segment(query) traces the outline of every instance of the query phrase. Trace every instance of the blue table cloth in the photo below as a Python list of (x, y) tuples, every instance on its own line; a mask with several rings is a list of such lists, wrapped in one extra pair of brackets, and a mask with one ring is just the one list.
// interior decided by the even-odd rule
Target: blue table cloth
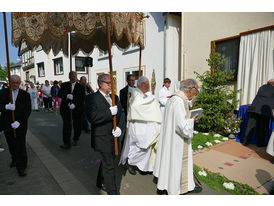
[[(242, 122), (240, 128), (240, 132), (236, 134), (235, 135), (236, 141), (241, 143), (244, 141), (244, 137), (247, 126), (248, 120), (249, 119), (248, 108), (251, 106), (249, 105), (241, 105), (239, 109), (238, 116), (238, 118), (241, 118)], [(268, 126), (268, 131), (265, 137), (265, 144), (267, 144), (270, 138), (272, 131), (274, 128), (274, 120), (271, 118), (270, 118)], [(249, 143), (250, 144), (255, 144), (257, 143), (257, 139), (256, 134), (255, 136), (257, 129), (257, 125), (254, 131), (254, 134), (253, 134), (251, 139)]]

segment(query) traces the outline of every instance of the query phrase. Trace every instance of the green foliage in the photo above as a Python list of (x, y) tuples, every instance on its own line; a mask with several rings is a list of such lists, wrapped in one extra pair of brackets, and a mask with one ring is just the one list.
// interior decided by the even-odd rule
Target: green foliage
[(207, 59), (208, 64), (212, 69), (212, 71), (209, 70), (201, 74), (194, 72), (201, 83), (200, 91), (196, 97), (196, 101), (194, 105), (195, 109), (200, 107), (204, 109), (202, 118), (198, 120), (197, 129), (199, 131), (208, 131), (221, 132), (224, 128), (222, 121), (230, 117), (237, 105), (236, 96), (239, 90), (230, 90), (228, 86), (229, 80), (233, 78), (233, 73), (227, 74), (223, 67), (226, 58), (219, 53), (213, 51), (209, 59)]
[[(209, 186), (211, 189), (216, 190), (222, 193), (225, 191), (226, 191), (234, 195), (258, 195), (258, 194), (253, 188), (246, 184), (241, 184), (237, 182), (233, 181), (230, 180), (223, 176), (219, 173), (215, 173), (211, 172), (206, 169), (203, 169), (207, 174), (207, 176), (202, 176), (198, 175), (198, 172), (201, 171), (201, 168), (197, 167), (199, 166), (194, 165), (194, 168), (193, 168), (196, 175), (199, 179), (200, 180)], [(234, 185), (234, 190), (230, 190), (224, 187), (223, 184), (225, 182), (232, 182)]]
[[(8, 72), (8, 67), (6, 66), (4, 66), (4, 69), (0, 63), (0, 80), (6, 81), (7, 80)], [(11, 61), (10, 66), (14, 65), (13, 61), (12, 63)]]
[(195, 134), (194, 133), (194, 138), (193, 136), (191, 143), (192, 141), (192, 147), (193, 151), (196, 151), (200, 149), (196, 148), (200, 145), (204, 147), (202, 148), (208, 148), (208, 146), (204, 143), (208, 142), (212, 143), (214, 145), (217, 143), (213, 141), (216, 140), (222, 141), (223, 136), (219, 137), (214, 137), (214, 133), (210, 132), (209, 135), (205, 135), (201, 133)]

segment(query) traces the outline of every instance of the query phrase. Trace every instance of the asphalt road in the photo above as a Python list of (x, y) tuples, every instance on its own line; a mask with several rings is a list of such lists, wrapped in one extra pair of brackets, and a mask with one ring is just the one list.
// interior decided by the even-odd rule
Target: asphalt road
[[(0, 194), (47, 194), (51, 195), (66, 194), (76, 194), (81, 195), (81, 190), (77, 188), (73, 182), (67, 184), (70, 180), (65, 181), (65, 173), (63, 176), (63, 183), (60, 179), (64, 170), (68, 176), (80, 187), (86, 190), (86, 194), (94, 195), (105, 194), (98, 190), (95, 185), (99, 164), (100, 155), (90, 147), (90, 135), (83, 132), (80, 137), (79, 145), (73, 147), (69, 150), (63, 150), (58, 147), (62, 144), (62, 120), (60, 115), (50, 112), (41, 111), (32, 113), (29, 119), (29, 136), (27, 147), (29, 158), (29, 162), (27, 170), (28, 175), (24, 178), (17, 177), (15, 169), (8, 168), (9, 156), (7, 145), (3, 144), (7, 151), (0, 153)], [(157, 195), (157, 190), (155, 180), (152, 174), (138, 174), (134, 176), (129, 174), (124, 166), (119, 166), (117, 170), (117, 183), (120, 187), (120, 191), (121, 195)], [(197, 195), (219, 195), (220, 193), (212, 190), (203, 183), (203, 191)], [(22, 189), (22, 186), (28, 184), (28, 189)], [(56, 171), (53, 164), (58, 164)], [(39, 146), (33, 147), (35, 141)], [(38, 151), (44, 150), (45, 155)], [(0, 140), (4, 143), (4, 137)], [(194, 192), (189, 195), (196, 195)], [(58, 167), (60, 171), (58, 175)]]

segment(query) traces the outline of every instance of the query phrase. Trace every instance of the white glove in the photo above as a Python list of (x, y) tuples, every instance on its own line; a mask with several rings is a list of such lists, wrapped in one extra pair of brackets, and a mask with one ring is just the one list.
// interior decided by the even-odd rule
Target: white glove
[(116, 115), (118, 111), (117, 105), (113, 106), (109, 108), (111, 112), (112, 115)]
[(121, 132), (122, 133), (120, 128), (118, 127), (117, 126), (115, 131), (113, 130), (112, 129), (112, 133), (114, 137), (118, 137), (121, 136)]
[(73, 100), (73, 95), (72, 94), (68, 94), (67, 97), (67, 99), (72, 100)]
[(6, 110), (10, 110), (14, 111), (15, 109), (15, 104), (8, 103), (10, 104), (6, 104), (5, 107)]
[(17, 121), (16, 121), (11, 124), (11, 125), (13, 129), (17, 129), (20, 125), (21, 124)]
[(72, 103), (73, 104), (68, 104), (68, 105), (71, 110), (75, 109), (76, 106)]

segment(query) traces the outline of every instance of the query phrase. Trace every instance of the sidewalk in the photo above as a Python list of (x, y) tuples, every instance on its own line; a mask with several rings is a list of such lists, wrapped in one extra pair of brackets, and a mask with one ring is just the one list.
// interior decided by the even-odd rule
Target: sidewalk
[(274, 187), (274, 166), (271, 162), (272, 157), (265, 152), (266, 148), (262, 147), (259, 148), (254, 145), (248, 145), (248, 147), (242, 145), (234, 140), (229, 140), (229, 141), (221, 143), (204, 150), (200, 151), (196, 151), (193, 155), (194, 163), (201, 168), (205, 168), (212, 172), (216, 173), (220, 173), (227, 178), (243, 184), (247, 184), (260, 194), (269, 194), (270, 190)]
[(26, 170), (27, 176), (23, 178), (18, 176), (15, 168), (10, 168), (9, 165), (11, 160), (9, 152), (8, 147), (4, 138), (2, 134), (1, 142), (1, 146), (6, 150), (0, 153), (0, 195), (56, 195), (60, 195), (65, 194), (58, 184), (49, 172), (45, 167), (38, 157), (33, 151), (27, 143), (28, 163), (28, 167)]

